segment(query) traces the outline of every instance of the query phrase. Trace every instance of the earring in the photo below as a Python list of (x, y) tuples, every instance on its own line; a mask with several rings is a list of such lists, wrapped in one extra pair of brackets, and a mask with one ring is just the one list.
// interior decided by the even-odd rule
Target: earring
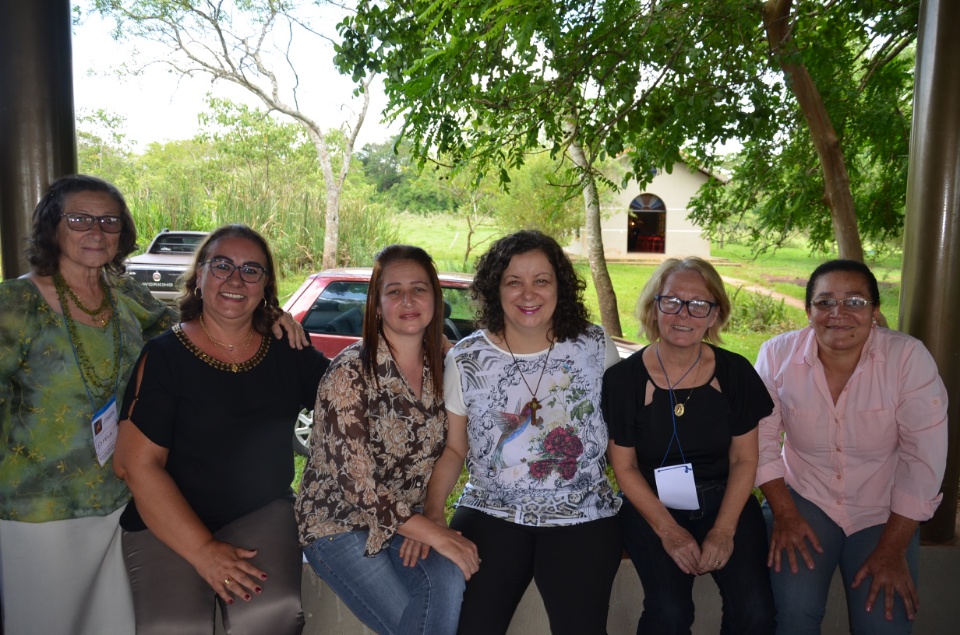
[(266, 308), (268, 303), (267, 304), (267, 299), (264, 295), (264, 297), (262, 301), (262, 308)]
[(195, 287), (193, 294), (196, 298), (202, 300), (202, 293), (199, 287)]

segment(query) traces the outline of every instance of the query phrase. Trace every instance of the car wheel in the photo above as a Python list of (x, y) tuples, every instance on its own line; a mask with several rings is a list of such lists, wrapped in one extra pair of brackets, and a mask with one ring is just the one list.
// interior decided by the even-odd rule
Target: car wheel
[(292, 443), (294, 452), (303, 456), (310, 456), (310, 439), (312, 431), (313, 421), (313, 410), (302, 409), (297, 417)]

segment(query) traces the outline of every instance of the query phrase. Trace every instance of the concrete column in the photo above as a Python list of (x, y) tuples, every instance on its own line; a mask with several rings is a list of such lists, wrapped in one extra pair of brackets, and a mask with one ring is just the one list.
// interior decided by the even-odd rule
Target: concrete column
[(29, 270), (23, 254), (23, 238), (28, 234), (33, 210), (44, 188), (57, 177), (77, 171), (72, 73), (70, 0), (0, 0), (0, 250), (3, 278), (17, 277)]
[(947, 469), (943, 485), (943, 500), (934, 518), (922, 528), (922, 536), (927, 542), (944, 543), (955, 538), (960, 452), (960, 330), (956, 327), (960, 312), (960, 155), (960, 40), (955, 32), (960, 20), (960, 3), (955, 0), (922, 0), (920, 11), (904, 237), (900, 325), (902, 330), (921, 339), (936, 359), (941, 376), (948, 390), (950, 438)]

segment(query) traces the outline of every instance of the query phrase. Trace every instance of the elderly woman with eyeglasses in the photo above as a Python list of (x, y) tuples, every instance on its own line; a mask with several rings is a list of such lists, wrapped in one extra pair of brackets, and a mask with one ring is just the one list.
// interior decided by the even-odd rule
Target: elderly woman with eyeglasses
[(819, 632), (832, 576), (839, 565), (846, 591), (851, 628), (853, 634), (909, 633), (918, 608), (918, 524), (932, 516), (942, 498), (939, 490), (945, 469), (947, 446), (947, 395), (935, 363), (921, 342), (907, 335), (878, 326), (880, 299), (876, 278), (865, 264), (848, 260), (832, 260), (817, 267), (806, 286), (807, 328), (779, 336), (763, 344), (756, 367), (775, 403), (773, 413), (760, 423), (760, 462), (756, 481), (766, 498), (764, 508), (770, 535), (768, 560), (780, 635)]
[(134, 627), (129, 588), (119, 548), (119, 516), (129, 497), (125, 484), (114, 476), (110, 458), (117, 432), (117, 402), (144, 341), (170, 327), (176, 313), (153, 298), (144, 286), (122, 275), (124, 261), (137, 245), (134, 222), (121, 193), (109, 183), (93, 177), (72, 174), (54, 181), (35, 208), (26, 253), (32, 272), (0, 284), (0, 549), (3, 631), (9, 633), (131, 633)]
[(730, 303), (717, 271), (703, 259), (666, 259), (645, 285), (636, 307), (642, 330), (650, 345), (607, 370), (603, 378), (602, 411), (611, 431), (608, 452), (624, 501), (619, 514), (625, 547), (635, 565), (645, 592), (637, 633), (689, 634), (694, 621), (693, 584), (696, 576), (710, 574), (721, 591), (723, 611), (721, 633), (773, 634), (773, 600), (765, 563), (765, 529), (759, 503), (751, 494), (758, 460), (758, 421), (771, 412), (772, 404), (757, 374), (746, 358), (713, 345), (730, 314)]
[(200, 246), (186, 275), (180, 301), (180, 323), (145, 345), (124, 397), (114, 465), (117, 473), (127, 483), (134, 498), (121, 517), (123, 553), (134, 598), (137, 633), (214, 633), (215, 604), (219, 603), (227, 632), (299, 635), (304, 623), (300, 602), (301, 561), (291, 488), (295, 468), (289, 438), (299, 409), (312, 406), (320, 379), (330, 362), (311, 346), (301, 350), (278, 344), (267, 334), (279, 315), (275, 264), (266, 242), (256, 231), (241, 225), (227, 225), (212, 232)]

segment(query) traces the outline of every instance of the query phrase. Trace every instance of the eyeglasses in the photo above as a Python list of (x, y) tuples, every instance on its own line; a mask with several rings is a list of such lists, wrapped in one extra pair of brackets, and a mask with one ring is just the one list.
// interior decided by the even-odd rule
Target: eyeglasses
[(266, 272), (265, 268), (256, 264), (244, 264), (236, 265), (229, 261), (224, 259), (212, 259), (199, 264), (202, 265), (208, 265), (210, 271), (214, 277), (223, 280), (229, 279), (233, 275), (234, 271), (239, 271), (240, 279), (247, 283), (254, 283), (259, 282)]
[(708, 316), (714, 307), (718, 306), (718, 303), (711, 302), (703, 300), (682, 300), (678, 297), (657, 295), (654, 299), (657, 301), (659, 310), (665, 314), (678, 314), (685, 305), (688, 312), (691, 317), (704, 318)]
[(98, 222), (102, 231), (110, 234), (120, 233), (123, 228), (123, 219), (118, 216), (95, 216), (84, 213), (62, 213), (61, 216), (67, 218), (67, 227), (71, 230), (81, 232), (90, 230), (93, 226), (94, 222)]
[(826, 312), (832, 311), (839, 303), (845, 310), (852, 312), (857, 312), (862, 310), (873, 302), (862, 297), (856, 296), (852, 296), (838, 300), (834, 298), (823, 298), (811, 302), (812, 306), (817, 309)]

